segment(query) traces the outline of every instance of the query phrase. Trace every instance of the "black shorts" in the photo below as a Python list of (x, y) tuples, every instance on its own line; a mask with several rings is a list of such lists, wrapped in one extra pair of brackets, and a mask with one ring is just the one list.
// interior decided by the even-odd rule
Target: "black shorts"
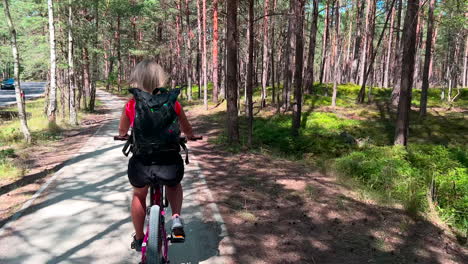
[(131, 185), (137, 188), (142, 188), (157, 180), (163, 184), (169, 186), (174, 186), (180, 183), (183, 177), (184, 173), (184, 166), (182, 157), (178, 154), (174, 162), (168, 163), (166, 162), (161, 164), (159, 163), (154, 164), (146, 161), (134, 156), (131, 157), (128, 164), (128, 177)]

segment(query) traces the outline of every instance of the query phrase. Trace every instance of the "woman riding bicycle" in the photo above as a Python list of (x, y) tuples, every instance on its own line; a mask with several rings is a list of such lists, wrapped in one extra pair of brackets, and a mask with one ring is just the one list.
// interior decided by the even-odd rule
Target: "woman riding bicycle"
[[(183, 226), (183, 222), (180, 216), (183, 197), (183, 191), (180, 183), (184, 174), (184, 166), (182, 157), (178, 151), (163, 152), (154, 152), (149, 155), (143, 155), (135, 154), (130, 158), (128, 166), (128, 176), (130, 184), (133, 186), (133, 197), (131, 205), (131, 210), (132, 220), (135, 230), (135, 235), (132, 244), (137, 251), (141, 251), (141, 246), (144, 236), (144, 225), (146, 210), (146, 198), (148, 190), (148, 186), (155, 176), (167, 186), (167, 195), (172, 211), (172, 231), (174, 235), (185, 237)], [(153, 60), (146, 59), (137, 64), (130, 77), (130, 85), (140, 90), (151, 94), (159, 93), (159, 88), (164, 86), (168, 78), (162, 67)], [(135, 118), (135, 108), (136, 102), (133, 97), (126, 104), (121, 115), (119, 127), (119, 136), (122, 137), (126, 136), (129, 128), (133, 126)], [(195, 138), (192, 131), (192, 128), (179, 102), (175, 100), (174, 109), (179, 121), (180, 127), (188, 139)]]

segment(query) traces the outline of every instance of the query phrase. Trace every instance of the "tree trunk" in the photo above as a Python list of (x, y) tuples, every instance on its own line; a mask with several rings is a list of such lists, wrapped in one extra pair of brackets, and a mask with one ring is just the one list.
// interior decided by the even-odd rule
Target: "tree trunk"
[(120, 36), (121, 20), (120, 15), (118, 15), (117, 18), (117, 29), (115, 35), (116, 40), (117, 44), (117, 50), (118, 70), (118, 90), (120, 93), (121, 89), (121, 83), (123, 79), (122, 75), (123, 73), (123, 66), (121, 52), (121, 40)]
[[(386, 29), (391, 13), (388, 13), (386, 20), (378, 41), (377, 46), (375, 50), (375, 53), (373, 53), (373, 44), (374, 34), (375, 16), (376, 6), (374, 1), (374, 5), (372, 5), (371, 15), (372, 19), (371, 30), (368, 44), (369, 46), (369, 55), (371, 56), (369, 64), (369, 66), (365, 71), (364, 75), (363, 76), (361, 88), (358, 96), (357, 101), (358, 103), (362, 103), (364, 102), (365, 92), (365, 86), (369, 75), (371, 70), (373, 69), (373, 64), (379, 47)], [(393, 7), (395, 0), (393, 0), (392, 3), (392, 7)], [(367, 64), (365, 62), (363, 66)]]
[(212, 97), (213, 102), (217, 103), (218, 101), (219, 86), (218, 77), (218, 66), (219, 62), (218, 55), (218, 41), (219, 37), (218, 32), (218, 0), (214, 0), (213, 3), (213, 31), (212, 52), (213, 70), (212, 74), (213, 88), (213, 99)]
[(317, 33), (318, 13), (319, 15), (318, 9), (319, 1), (317, 0), (313, 0), (313, 10), (311, 28), (308, 56), (307, 67), (305, 77), (305, 88), (308, 93), (311, 94), (313, 93), (314, 73), (314, 61), (315, 57), (316, 37)]
[(186, 40), (187, 44), (187, 48), (188, 54), (187, 53), (188, 58), (187, 73), (187, 82), (188, 86), (187, 89), (188, 101), (192, 101), (192, 72), (193, 68), (192, 63), (192, 52), (191, 41), (193, 37), (193, 34), (191, 29), (190, 20), (190, 14), (189, 1), (191, 0), (185, 0), (186, 6), (186, 14), (187, 34)]
[(50, 54), (50, 61), (51, 65), (50, 72), (50, 77), (49, 100), (48, 114), (49, 123), (53, 126), (57, 125), (56, 124), (57, 96), (56, 91), (57, 93), (57, 88), (56, 65), (56, 49), (55, 34), (54, 15), (53, 4), (53, 0), (48, 0), (48, 6), (49, 28), (49, 32)]
[(68, 27), (68, 63), (69, 99), (69, 106), (70, 112), (69, 121), (71, 125), (78, 125), (78, 121), (76, 107), (75, 108), (76, 103), (75, 98), (76, 89), (75, 80), (75, 73), (73, 55), (74, 46), (73, 35), (73, 19), (72, 0), (69, 0), (68, 6), (69, 12)]
[(427, 100), (429, 85), (429, 71), (431, 58), (432, 48), (432, 40), (434, 21), (434, 16), (435, 0), (430, 0), (428, 14), (427, 27), (428, 27), (427, 31), (425, 57), (423, 73), (422, 86), (420, 104), (420, 116), (425, 118), (427, 110)]
[(399, 0), (397, 19), (397, 28), (395, 46), (395, 57), (393, 67), (393, 88), (391, 96), (391, 103), (393, 106), (397, 106), (398, 104), (399, 99), (400, 95), (400, 85), (399, 81), (401, 81), (400, 76), (401, 78), (401, 58), (402, 60), (400, 48), (402, 44), (401, 42), (402, 42), (400, 38), (401, 24), (402, 6), (402, 0)]
[(296, 57), (295, 61), (296, 65), (295, 70), (295, 100), (293, 117), (292, 128), (292, 136), (299, 136), (299, 130), (301, 121), (302, 105), (302, 85), (303, 59), (303, 34), (304, 12), (304, 8), (305, 0), (296, 0), (294, 5), (295, 23), (295, 35), (296, 41), (295, 50), (296, 52), (295, 57)]
[(325, 68), (327, 53), (327, 47), (329, 36), (329, 20), (330, 12), (329, 1), (331, 0), (326, 0), (326, 11), (325, 22), (324, 31), (322, 39), (322, 61), (320, 73), (320, 83), (321, 85), (324, 81), (324, 76)]
[(253, 69), (253, 58), (254, 36), (254, 0), (249, 0), (249, 6), (248, 11), (249, 15), (248, 42), (248, 64), (247, 69), (246, 92), (246, 98), (248, 118), (248, 132), (247, 130), (248, 138), (248, 146), (252, 146), (253, 121), (253, 104), (252, 99), (253, 89), (252, 85)]
[(390, 27), (389, 31), (387, 49), (386, 61), (384, 71), (383, 83), (383, 87), (389, 87), (390, 69), (391, 69), (390, 65), (392, 64), (391, 59), (393, 58), (392, 53), (393, 33), (394, 22), (395, 10), (393, 2), (389, 12), (391, 13)]
[(287, 36), (286, 49), (284, 54), (285, 58), (284, 69), (283, 95), (282, 104), (284, 108), (284, 111), (287, 111), (290, 106), (289, 100), (290, 101), (289, 91), (291, 83), (292, 76), (291, 53), (294, 48), (294, 39), (293, 35), (294, 31), (294, 0), (290, 0), (289, 14), (288, 19), (288, 29)]
[[(275, 20), (273, 16), (271, 19), (271, 34), (270, 47), (271, 67), (271, 75), (272, 95), (272, 104), (275, 104), (276, 98), (275, 75), (275, 61), (274, 57), (275, 51)], [(273, 14), (276, 10), (277, 0), (274, 0), (273, 9)]]
[(419, 0), (408, 0), (407, 9), (404, 22), (404, 26), (402, 39), (403, 47), (402, 65), (401, 84), (400, 99), (398, 105), (397, 119), (396, 120), (394, 145), (407, 145), (409, 133), (409, 117), (411, 105), (411, 96), (414, 71), (416, 42), (416, 33), (418, 17)]
[(202, 60), (202, 29), (201, 24), (202, 14), (200, 6), (200, 0), (197, 0), (197, 15), (198, 35), (198, 47), (197, 62), (198, 82), (198, 99), (202, 98), (201, 97), (201, 92), (203, 80), (203, 74), (201, 70), (202, 68), (200, 61)]
[(269, 50), (270, 52), (269, 45), (270, 47), (268, 32), (269, 34), (268, 18), (269, 20), (268, 14), (270, 10), (269, 7), (269, 1), (265, 0), (264, 5), (263, 31), (263, 61), (262, 70), (263, 68), (262, 77), (262, 83), (261, 102), (260, 106), (265, 108), (266, 104), (267, 92), (267, 87), (269, 67)]
[(16, 32), (10, 13), (8, 2), (7, 0), (3, 0), (3, 5), (5, 16), (7, 20), (8, 28), (10, 32), (12, 52), (14, 61), (15, 94), (18, 110), (18, 114), (20, 122), (20, 128), (23, 134), (25, 140), (28, 144), (31, 143), (31, 135), (27, 123), (24, 93), (21, 89), (20, 70), (20, 61), (19, 56), (16, 36)]
[(90, 111), (94, 111), (95, 107), (96, 87), (98, 78), (98, 54), (97, 50), (99, 41), (99, 31), (98, 33), (99, 27), (99, 1), (95, 0), (95, 32), (93, 44), (94, 44), (93, 55), (93, 73), (90, 92), (90, 96), (89, 109)]
[(238, 91), (237, 82), (237, 69), (238, 37), (237, 18), (238, 0), (227, 0), (227, 34), (226, 41), (227, 57), (226, 61), (227, 65), (226, 80), (227, 106), (227, 119), (228, 137), (228, 141), (230, 144), (235, 143), (235, 144), (239, 143), (239, 130), (238, 119), (237, 96)]
[(362, 62), (360, 61), (363, 43), (362, 38), (363, 33), (362, 30), (362, 26), (364, 18), (363, 19), (364, 14), (365, 0), (357, 0), (356, 3), (357, 6), (356, 13), (357, 18), (356, 33), (354, 52), (354, 56), (352, 66), (352, 77), (353, 81), (357, 84), (359, 80), (359, 68), (362, 67), (361, 64)]
[(468, 35), (464, 38), (466, 39), (465, 43), (465, 47), (463, 63), (463, 78), (462, 87), (466, 88), (467, 86), (468, 88)]
[(207, 86), (207, 57), (206, 36), (207, 33), (206, 28), (206, 0), (202, 0), (203, 8), (203, 21), (202, 19), (203, 25), (202, 39), (203, 43), (202, 62), (203, 71), (202, 69), (203, 75), (204, 95), (204, 102), (205, 110), (208, 110)]
[(336, 17), (335, 24), (335, 34), (333, 46), (335, 56), (333, 57), (339, 57), (335, 60), (334, 65), (334, 72), (333, 70), (334, 80), (333, 89), (332, 102), (331, 106), (336, 108), (337, 86), (341, 77), (340, 65), (342, 53), (341, 47), (340, 26), (340, 12), (338, 11), (340, 6), (340, 1), (336, 0), (336, 6), (335, 19)]

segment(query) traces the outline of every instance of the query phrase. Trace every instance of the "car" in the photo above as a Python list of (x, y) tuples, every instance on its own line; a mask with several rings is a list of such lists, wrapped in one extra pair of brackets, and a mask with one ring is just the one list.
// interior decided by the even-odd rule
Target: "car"
[(8, 78), (10, 79), (4, 79), (2, 83), (1, 84), (1, 89), (15, 89), (15, 87), (14, 82), (15, 82), (13, 78)]

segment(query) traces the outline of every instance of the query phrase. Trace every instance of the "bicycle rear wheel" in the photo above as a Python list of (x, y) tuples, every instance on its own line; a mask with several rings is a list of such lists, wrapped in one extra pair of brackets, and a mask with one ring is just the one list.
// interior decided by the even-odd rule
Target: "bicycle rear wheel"
[(149, 235), (147, 244), (146, 259), (146, 264), (153, 264), (160, 263), (161, 255), (159, 250), (161, 247), (161, 241), (159, 231), (160, 211), (160, 207), (157, 205), (153, 205), (150, 210), (149, 229)]

